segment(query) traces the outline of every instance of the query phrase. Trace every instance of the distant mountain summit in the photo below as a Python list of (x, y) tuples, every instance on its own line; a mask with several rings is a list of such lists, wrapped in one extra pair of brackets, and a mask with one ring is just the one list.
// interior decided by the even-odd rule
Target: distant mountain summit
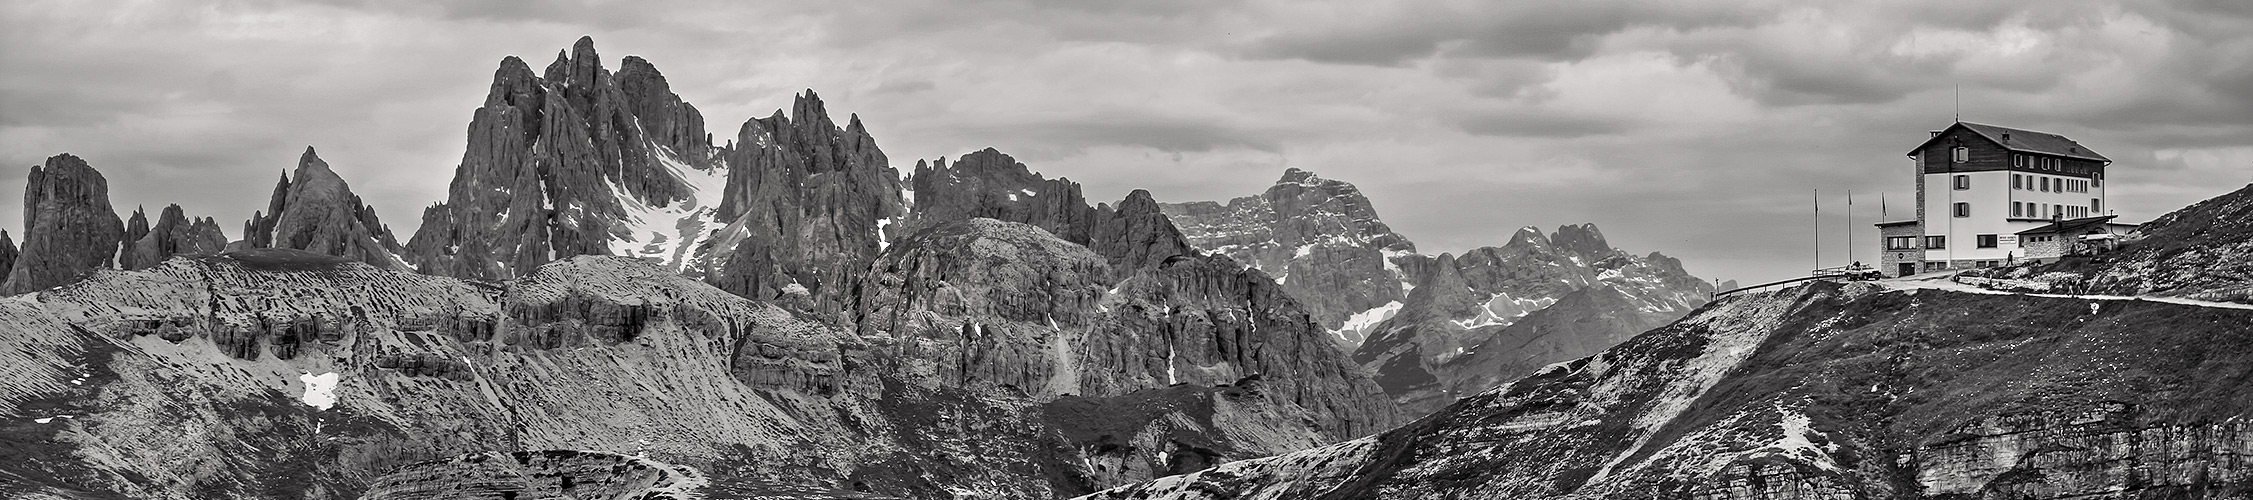
[(1413, 279), (1396, 265), (1393, 259), (1415, 254), (1414, 244), (1381, 221), (1369, 200), (1351, 183), (1319, 177), (1315, 173), (1291, 167), (1263, 194), (1232, 199), (1225, 205), (1213, 202), (1168, 203), (1162, 206), (1195, 247), (1229, 256), (1277, 277), (1288, 291), (1308, 305), (1318, 321), (1339, 335), (1348, 349), (1362, 341), (1368, 327), (1398, 306)]
[(1506, 245), (1427, 257), (1380, 220), (1370, 201), (1353, 185), (1292, 167), (1263, 194), (1228, 201), (1165, 204), (1165, 211), (1199, 249), (1231, 256), (1266, 271), (1311, 311), (1411, 415), (1420, 414), (1552, 362), (1587, 355), (1672, 320), (1704, 303), (1714, 287), (1686, 273), (1678, 260), (1656, 253), (1638, 256), (1613, 248), (1594, 224), (1561, 226), (1551, 235), (1529, 226), (1512, 233)]

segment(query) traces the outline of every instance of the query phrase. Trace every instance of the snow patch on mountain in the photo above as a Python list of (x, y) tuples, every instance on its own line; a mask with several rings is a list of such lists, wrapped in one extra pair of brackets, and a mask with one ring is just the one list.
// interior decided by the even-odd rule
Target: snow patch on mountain
[(321, 410), (325, 410), (333, 407), (336, 401), (335, 391), (340, 377), (336, 372), (329, 372), (318, 375), (307, 373), (299, 375), (299, 380), (305, 384), (305, 389), (299, 400), (304, 404)]
[[(1400, 311), (1405, 304), (1397, 300), (1374, 308), (1351, 315), (1339, 329), (1331, 331), (1333, 335), (1341, 339), (1366, 338), (1368, 331), (1379, 323), (1390, 319)], [(1356, 332), (1356, 335), (1347, 335), (1348, 332)]]
[(1554, 304), (1558, 298), (1545, 297), (1517, 298), (1505, 292), (1494, 294), (1480, 306), (1479, 312), (1472, 318), (1450, 321), (1465, 329), (1473, 329), (1491, 326), (1507, 326), (1533, 312)]
[(698, 168), (681, 161), (669, 148), (659, 147), (655, 156), (672, 176), (688, 189), (687, 197), (669, 203), (642, 199), (606, 179), (605, 183), (624, 210), (625, 216), (612, 227), (608, 247), (614, 255), (634, 257), (658, 263), (675, 272), (684, 272), (704, 256), (698, 249), (724, 224), (715, 223), (715, 215), (725, 190), (727, 168), (718, 165), (708, 168)]

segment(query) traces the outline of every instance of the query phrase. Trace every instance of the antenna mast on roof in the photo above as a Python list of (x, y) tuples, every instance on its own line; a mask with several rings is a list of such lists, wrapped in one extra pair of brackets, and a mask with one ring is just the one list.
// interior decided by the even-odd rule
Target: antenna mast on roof
[(1960, 109), (1961, 105), (1960, 92), (1960, 83), (1954, 85), (1954, 97), (1953, 120), (1957, 122), (1961, 121)]

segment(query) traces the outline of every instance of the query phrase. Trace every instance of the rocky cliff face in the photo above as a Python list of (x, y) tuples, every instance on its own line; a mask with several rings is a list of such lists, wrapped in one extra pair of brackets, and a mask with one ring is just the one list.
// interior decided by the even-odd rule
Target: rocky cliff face
[(2253, 311), (2156, 302), (1976, 294), (1823, 283), (1732, 296), (1666, 327), (1636, 337), (1596, 356), (1553, 365), (1515, 383), (1463, 399), (1427, 419), (1370, 438), (1211, 469), (1099, 494), (1093, 498), (2025, 498), (2233, 498), (2253, 489), (2253, 469), (2242, 458), (2253, 437), (2242, 417), (2253, 407), (2239, 382), (2253, 372), (2241, 353), (2253, 351)]
[(32, 167), (24, 196), (24, 239), (22, 248), (4, 282), (0, 282), (0, 294), (14, 294), (39, 290), (70, 282), (98, 270), (112, 267), (124, 236), (124, 225), (110, 206), (106, 179), (83, 160), (69, 153), (47, 158), (44, 165)]
[(403, 249), (387, 226), (383, 225), (372, 207), (365, 205), (344, 180), (308, 146), (301, 157), (292, 177), (284, 176), (278, 182), (266, 211), (255, 214), (244, 226), (244, 239), (239, 248), (285, 248), (343, 257), (387, 269), (407, 269), (407, 264), (398, 256)]
[(118, 257), (118, 268), (128, 270), (136, 270), (154, 266), (175, 255), (211, 255), (223, 251), (227, 243), (225, 235), (213, 218), (205, 217), (190, 219), (179, 205), (173, 204), (164, 208), (153, 227), (148, 221), (144, 211), (137, 209), (128, 220), (123, 244)]
[(474, 113), (469, 129), (469, 145), (449, 187), (447, 200), (426, 210), (420, 228), (405, 247), (404, 262), (424, 273), (493, 280), (518, 276), (548, 261), (576, 255), (635, 255), (683, 266), (704, 236), (717, 227), (708, 211), (720, 194), (698, 188), (727, 177), (713, 165), (709, 137), (701, 134), (702, 116), (671, 93), (653, 67), (636, 57), (616, 77), (604, 67), (590, 37), (581, 39), (538, 74), (514, 55), (503, 60), (483, 105)]
[(1293, 167), (1261, 195), (1236, 198), (1223, 205), (1213, 202), (1166, 204), (1164, 210), (1197, 248), (1223, 254), (1278, 277), (1287, 291), (1307, 305), (1321, 325), (1338, 332), (1342, 344), (1352, 348), (1366, 338), (1366, 330), (1404, 298), (1412, 278), (1392, 261), (1415, 253), (1414, 244), (1393, 231), (1379, 219), (1370, 201), (1353, 184), (1321, 177)]
[(1374, 334), (1354, 351), (1354, 359), (1377, 373), (1379, 381), (1409, 415), (1431, 412), (1459, 398), (1530, 373), (1540, 366), (1591, 354), (1643, 331), (1665, 324), (1706, 302), (1713, 286), (1687, 274), (1676, 260), (1656, 253), (1638, 257), (1612, 248), (1593, 225), (1567, 225), (1548, 236), (1533, 228), (1520, 229), (1505, 246), (1474, 249), (1459, 257), (1445, 254), (1415, 268), (1426, 269), (1395, 315), (1371, 327)]

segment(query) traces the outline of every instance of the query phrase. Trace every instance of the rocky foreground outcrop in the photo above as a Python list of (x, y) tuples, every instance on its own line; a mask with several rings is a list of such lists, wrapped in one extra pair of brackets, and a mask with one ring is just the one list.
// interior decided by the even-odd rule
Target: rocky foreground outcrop
[(1469, 397), (1415, 423), (1365, 439), (1252, 461), (1100, 493), (1093, 498), (1633, 498), (1784, 499), (1847, 498), (2237, 498), (2253, 490), (2253, 429), (2244, 419), (2253, 409), (2242, 382), (2253, 375), (2253, 311), (2143, 301), (2026, 297), (1819, 283), (1774, 291), (1739, 294), (1592, 357), (1553, 365), (1514, 383)]
[(2172, 212), (2139, 227), (2118, 250), (2090, 257), (2070, 258), (2055, 265), (2037, 269), (2037, 273), (2071, 273), (2068, 289), (2119, 295), (2156, 295), (2253, 304), (2253, 184), (2243, 188)]
[(98, 270), (112, 267), (125, 233), (124, 225), (109, 204), (107, 179), (81, 158), (65, 153), (48, 158), (43, 165), (31, 168), (24, 196), (24, 238), (21, 249), (4, 282), (0, 282), (0, 295), (40, 290), (73, 281)]
[(267, 209), (245, 222), (241, 248), (277, 248), (301, 250), (342, 257), (387, 269), (406, 269), (406, 264), (398, 255), (403, 249), (387, 226), (383, 225), (374, 210), (353, 193), (348, 184), (309, 146), (302, 154), (292, 176), (285, 175), (277, 182)]

